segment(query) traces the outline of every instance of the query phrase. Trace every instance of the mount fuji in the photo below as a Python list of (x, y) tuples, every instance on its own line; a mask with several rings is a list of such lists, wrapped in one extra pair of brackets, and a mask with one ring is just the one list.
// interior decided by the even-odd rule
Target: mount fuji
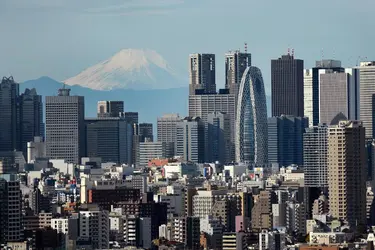
[(162, 89), (179, 88), (187, 85), (187, 81), (182, 77), (173, 69), (171, 67), (163, 57), (153, 50), (144, 49), (123, 49), (108, 59), (100, 63), (86, 69), (77, 75), (62, 82), (68, 85), (77, 85), (95, 90), (104, 90), (106, 91), (120, 89), (147, 90), (154, 89)]

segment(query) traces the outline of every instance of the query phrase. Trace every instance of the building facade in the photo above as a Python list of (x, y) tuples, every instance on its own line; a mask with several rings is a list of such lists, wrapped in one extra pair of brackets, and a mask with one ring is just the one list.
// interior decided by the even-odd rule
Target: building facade
[(341, 66), (341, 61), (333, 60), (321, 60), (316, 62), (315, 68), (309, 69), (305, 69), (304, 72), (304, 116), (309, 118), (309, 126), (317, 126), (319, 123), (319, 117), (320, 111), (319, 113), (320, 103), (320, 75), (324, 74), (327, 72), (333, 73), (336, 72), (344, 72), (345, 70)]
[(328, 148), (328, 126), (323, 124), (320, 125), (306, 128), (306, 132), (303, 136), (303, 150), (304, 172), (304, 178), (305, 186), (310, 187), (314, 187), (326, 189), (328, 186), (328, 164), (327, 160)]
[(205, 147), (205, 138), (204, 134), (205, 126), (202, 120), (198, 117), (186, 117), (185, 119), (177, 124), (176, 133), (176, 152), (177, 156), (181, 156), (185, 161), (191, 161), (196, 163), (200, 163), (204, 162), (205, 154), (204, 145)]
[(190, 77), (189, 94), (194, 96), (197, 92), (208, 94), (216, 93), (216, 85), (215, 54), (191, 54), (189, 57), (189, 67)]
[(84, 100), (84, 96), (70, 96), (70, 89), (65, 89), (60, 89), (57, 96), (46, 96), (46, 146), (47, 156), (51, 159), (64, 159), (70, 163), (79, 163), (82, 156), (84, 156), (85, 150), (85, 143)]
[(236, 113), (235, 144), (236, 162), (245, 162), (258, 165), (263, 165), (267, 163), (267, 152), (268, 148), (267, 141), (267, 114), (266, 99), (262, 75), (260, 69), (253, 67), (248, 67), (244, 73), (239, 90), (238, 100)]
[(308, 128), (308, 119), (303, 117), (299, 117), (284, 115), (281, 116), (268, 118), (268, 163), (277, 163), (281, 166), (288, 166), (294, 164), (301, 166), (303, 165), (303, 135), (307, 126)]
[(366, 167), (367, 163), (366, 159), (365, 138), (365, 129), (360, 121), (340, 121), (338, 125), (328, 128), (328, 181), (329, 199), (330, 203), (329, 205), (330, 213), (333, 217), (347, 221), (352, 228), (360, 225), (366, 226)]
[(348, 119), (351, 120), (359, 120), (359, 73), (358, 69), (346, 69), (344, 73), (329, 71), (320, 75), (319, 117), (319, 122), (323, 124), (331, 124), (335, 117), (340, 113)]
[(122, 101), (98, 101), (97, 108), (97, 113), (98, 117), (118, 117), (123, 116), (124, 108), (124, 102)]
[(112, 162), (120, 164), (132, 164), (132, 144), (133, 140), (132, 129), (132, 125), (123, 118), (119, 117), (104, 117), (97, 119), (85, 119), (86, 129), (86, 152), (85, 156), (90, 157), (100, 157), (103, 162)]
[(140, 137), (140, 142), (153, 142), (154, 138), (153, 137), (153, 124), (151, 123), (140, 123), (138, 126), (138, 134)]
[(157, 118), (157, 141), (160, 142), (166, 143), (166, 157), (172, 157), (175, 155), (175, 151), (176, 133), (177, 123), (181, 121), (183, 119), (177, 114), (167, 114)]
[(196, 95), (189, 95), (189, 117), (200, 117), (205, 124), (205, 138), (206, 142), (205, 147), (205, 155), (208, 155), (209, 148), (207, 135), (208, 131), (208, 115), (214, 112), (220, 112), (225, 113), (229, 116), (230, 122), (230, 144), (226, 146), (229, 153), (230, 151), (230, 161), (235, 161), (235, 120), (236, 114), (235, 95), (229, 94), (227, 90), (221, 90), (220, 94)]
[(43, 109), (42, 96), (38, 95), (35, 89), (26, 89), (24, 93), (20, 96), (19, 100), (20, 106), (19, 104), (20, 110), (20, 126), (21, 146), (20, 150), (23, 152), (25, 159), (27, 156), (27, 143), (33, 141), (35, 136), (39, 136), (44, 137)]
[(0, 151), (12, 151), (19, 148), (19, 144), (20, 140), (19, 135), (19, 120), (17, 103), (17, 99), (19, 95), (19, 84), (14, 81), (13, 77), (8, 78), (4, 77), (3, 78), (0, 84), (0, 106), (1, 110), (0, 115), (0, 128), (1, 126), (0, 135)]
[(139, 145), (139, 161), (138, 161), (140, 166), (147, 166), (149, 161), (156, 158), (160, 158), (161, 159), (166, 157), (166, 143), (160, 142), (141, 142)]
[(207, 125), (207, 140), (208, 148), (206, 158), (208, 162), (214, 162), (218, 161), (223, 164), (230, 162), (230, 151), (228, 151), (231, 142), (230, 139), (231, 134), (230, 125), (230, 118), (227, 114), (220, 112), (216, 112), (208, 114)]
[(363, 123), (363, 125), (366, 129), (366, 138), (375, 138), (374, 134), (374, 117), (373, 115), (375, 106), (373, 102), (373, 94), (375, 94), (375, 61), (370, 62), (361, 62), (359, 67), (360, 73), (360, 119)]
[(237, 98), (239, 88), (243, 74), (247, 68), (251, 66), (251, 54), (246, 52), (244, 53), (238, 50), (236, 51), (231, 51), (225, 54), (225, 75), (226, 79), (225, 86), (226, 89), (229, 89), (229, 93), (233, 95)]
[(287, 54), (289, 55), (284, 55), (277, 59), (271, 61), (271, 82), (272, 104), (272, 116), (291, 115), (300, 117), (304, 117), (304, 91), (303, 72), (304, 66), (303, 60), (298, 59), (294, 59), (293, 55)]

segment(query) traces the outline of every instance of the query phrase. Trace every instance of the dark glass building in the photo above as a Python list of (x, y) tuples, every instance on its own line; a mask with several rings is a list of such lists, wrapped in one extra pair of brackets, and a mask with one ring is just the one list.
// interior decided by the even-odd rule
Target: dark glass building
[(289, 55), (284, 55), (280, 58), (271, 61), (271, 82), (272, 104), (272, 116), (291, 115), (300, 117), (304, 117), (304, 74), (303, 76), (304, 65), (303, 60), (298, 59), (294, 59), (293, 55), (287, 54)]
[(268, 118), (268, 159), (269, 163), (279, 163), (280, 166), (288, 166), (292, 164), (303, 165), (303, 135), (305, 130), (308, 126), (308, 119), (303, 117), (299, 117), (283, 115), (281, 116)]

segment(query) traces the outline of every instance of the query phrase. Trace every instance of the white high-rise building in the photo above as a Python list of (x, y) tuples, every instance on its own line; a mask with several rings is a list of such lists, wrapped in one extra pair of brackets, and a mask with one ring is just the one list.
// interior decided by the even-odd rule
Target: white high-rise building
[(85, 132), (84, 115), (85, 117), (84, 108), (84, 96), (70, 96), (70, 89), (64, 89), (59, 90), (58, 96), (46, 96), (46, 148), (47, 156), (51, 159), (63, 159), (70, 163), (80, 163), (81, 156), (84, 156), (85, 150)]
[(308, 118), (309, 122), (309, 126), (313, 126), (313, 73), (311, 69), (304, 69), (304, 116)]
[(366, 138), (374, 138), (374, 131), (373, 116), (375, 104), (375, 99), (373, 95), (375, 94), (375, 60), (370, 62), (361, 62), (359, 67), (360, 73), (360, 119), (363, 123), (363, 125), (366, 129)]
[(109, 212), (96, 207), (94, 208), (88, 208), (87, 211), (79, 211), (79, 224), (80, 236), (85, 238), (86, 237), (91, 238), (92, 242), (91, 242), (94, 249), (109, 249), (109, 232), (110, 228), (109, 221)]
[(27, 163), (30, 163), (37, 158), (42, 158), (46, 157), (46, 145), (43, 139), (43, 137), (34, 137), (34, 141), (28, 142), (27, 143)]
[(204, 124), (199, 117), (186, 117), (185, 119), (177, 124), (176, 135), (176, 155), (182, 157), (186, 161), (191, 161), (195, 163), (200, 163), (204, 162), (204, 145), (205, 147), (204, 128), (205, 130)]
[(342, 72), (335, 72), (332, 70), (325, 70), (326, 72), (320, 75), (320, 81), (319, 114), (319, 120), (321, 124), (337, 124), (337, 120), (336, 117), (343, 117), (340, 119), (358, 120), (359, 116), (359, 70), (349, 68)]
[(157, 118), (157, 141), (159, 142), (166, 143), (166, 157), (173, 157), (175, 154), (176, 132), (177, 123), (181, 121), (183, 119), (177, 114), (167, 114)]

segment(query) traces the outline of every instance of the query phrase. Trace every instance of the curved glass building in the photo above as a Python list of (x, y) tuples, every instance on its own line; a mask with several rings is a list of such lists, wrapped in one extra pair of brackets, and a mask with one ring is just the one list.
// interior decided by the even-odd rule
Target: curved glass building
[(239, 89), (236, 116), (236, 136), (235, 140), (236, 156), (236, 161), (239, 163), (246, 163), (254, 165), (261, 166), (267, 163), (267, 157), (268, 145), (267, 141), (268, 137), (267, 124), (267, 115), (266, 98), (263, 80), (261, 72), (259, 68), (251, 66), (246, 69), (242, 77)]

